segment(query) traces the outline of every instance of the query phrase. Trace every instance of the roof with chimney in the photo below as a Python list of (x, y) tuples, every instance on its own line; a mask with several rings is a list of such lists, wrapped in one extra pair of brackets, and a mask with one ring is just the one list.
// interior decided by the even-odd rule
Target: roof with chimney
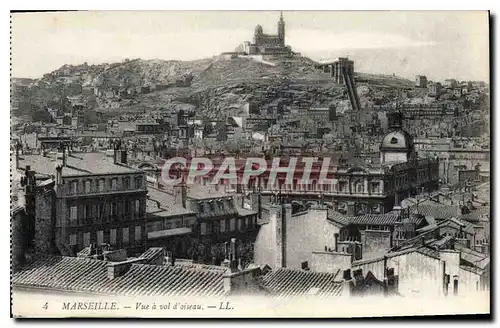
[[(382, 214), (366, 214), (354, 216), (348, 216), (334, 210), (328, 209), (328, 220), (333, 223), (342, 227), (350, 224), (359, 225), (394, 225), (397, 221), (400, 215), (398, 211), (393, 211)], [(421, 223), (422, 219), (420, 218), (411, 218), (417, 225)]]
[(190, 198), (198, 200), (206, 200), (218, 198), (232, 197), (232, 195), (227, 193), (225, 190), (217, 190), (214, 186), (210, 185), (206, 186), (200, 185), (193, 185), (188, 187), (187, 196)]
[(399, 217), (399, 212), (395, 211), (393, 211), (383, 214), (368, 214), (349, 217), (349, 223), (357, 225), (394, 225), (397, 221)]
[(404, 241), (402, 245), (393, 248), (386, 253), (376, 258), (358, 260), (353, 262), (351, 266), (355, 267), (381, 261), (385, 258), (390, 258), (414, 252), (422, 254), (435, 259), (440, 259), (439, 250), (448, 249), (452, 246), (452, 248), (460, 252), (461, 266), (467, 266), (474, 272), (481, 274), (490, 262), (490, 257), (486, 254), (475, 251), (456, 241), (455, 237), (448, 235), (443, 235), (437, 238), (433, 237), (426, 239), (423, 237), (439, 227), (435, 227), (435, 228), (411, 239)]
[(491, 208), (488, 204), (487, 206), (483, 206), (477, 207), (474, 209), (470, 211), (470, 213), (463, 214), (462, 217), (465, 220), (471, 222), (475, 222), (483, 220), (489, 221), (490, 216), (491, 212)]
[(461, 216), (462, 214), (462, 205), (453, 205), (431, 204), (427, 203), (425, 204), (420, 204), (411, 206), (410, 209), (411, 213), (425, 215), (423, 216), (430, 217), (448, 219), (446, 218)]
[(140, 296), (171, 296), (175, 295), (196, 296), (208, 296), (219, 297), (224, 295), (223, 278), (225, 271), (219, 270), (210, 270), (198, 267), (194, 268), (176, 266), (140, 264), (136, 263), (131, 264), (129, 270), (124, 274), (113, 279), (108, 278), (108, 266), (110, 262), (86, 258), (50, 256), (44, 258), (40, 258), (12, 275), (12, 283), (14, 287), (35, 288), (71, 292), (91, 294)]
[(175, 197), (173, 194), (149, 187), (147, 196), (148, 200), (146, 204), (146, 210), (149, 216), (166, 217), (191, 214), (193, 215), (196, 214), (192, 211), (183, 207), (181, 203), (176, 203)]
[(152, 248), (148, 248), (145, 252), (140, 255), (141, 258), (143, 258), (147, 259), (147, 263), (149, 264), (154, 263), (155, 260), (159, 257), (164, 257), (164, 248), (160, 247), (150, 247)]
[[(74, 153), (66, 155), (66, 165), (62, 171), (62, 176), (98, 175), (111, 174), (140, 173), (143, 171), (121, 164), (115, 164), (112, 157), (107, 157), (105, 153), (99, 153)], [(53, 157), (48, 157), (40, 155), (20, 155), (19, 160), (19, 167), (24, 168), (28, 165), (37, 173), (56, 175), (56, 168), (62, 161), (61, 159), (57, 160)]]
[(327, 273), (281, 268), (270, 272), (262, 277), (262, 284), (271, 294), (278, 298), (290, 298), (311, 295), (325, 298), (342, 296), (343, 290), (343, 285), (339, 274), (340, 270), (335, 273)]

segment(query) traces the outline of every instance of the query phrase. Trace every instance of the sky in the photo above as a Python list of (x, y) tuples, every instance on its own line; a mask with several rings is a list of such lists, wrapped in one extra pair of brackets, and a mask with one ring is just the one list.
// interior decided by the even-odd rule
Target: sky
[[(279, 12), (275, 11), (88, 11), (84, 12), (38, 13), (17, 13), (12, 15), (12, 59), (12, 76), (37, 78), (66, 64), (78, 65), (85, 62), (89, 64), (121, 61), (126, 58), (177, 60), (190, 60), (211, 57), (226, 51), (233, 51), (236, 46), (244, 41), (251, 41), (256, 24), (262, 25), (265, 33), (276, 33)], [(487, 11), (283, 11), (286, 27), (286, 42), (294, 50), (316, 60), (347, 56), (355, 61), (355, 70), (368, 73), (393, 74), (409, 78), (421, 73), (433, 81), (448, 78), (489, 81), (489, 28)]]

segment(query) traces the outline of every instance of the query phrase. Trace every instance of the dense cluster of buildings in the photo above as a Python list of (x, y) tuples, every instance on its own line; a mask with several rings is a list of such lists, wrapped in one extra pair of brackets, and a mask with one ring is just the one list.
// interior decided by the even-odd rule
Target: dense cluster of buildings
[[(250, 100), (231, 114), (217, 119), (204, 116), (194, 108), (122, 116), (92, 127), (82, 124), (78, 99), (74, 99), (74, 114), (61, 114), (55, 107), (48, 110), (55, 123), (40, 124), (29, 134), (24, 126), (12, 139), (12, 283), (14, 289), (41, 289), (68, 293), (151, 296), (186, 295), (208, 296), (255, 295), (283, 298), (305, 296), (332, 298), (370, 295), (443, 296), (490, 290), (490, 248), (489, 147), (482, 138), (471, 138), (418, 135), (406, 127), (419, 120), (461, 117), (460, 108), (441, 104), (397, 104), (368, 111), (361, 107), (355, 83), (354, 62), (344, 58), (316, 65), (337, 83), (345, 86), (352, 110), (340, 113), (334, 103), (323, 106), (286, 106), (280, 103), (263, 110), (259, 104)], [(261, 25), (256, 27), (253, 41), (244, 43), (233, 55), (258, 56), (291, 54), (291, 49), (285, 45), (285, 22), (281, 15), (277, 35), (264, 34)], [(476, 99), (474, 95), (486, 92), (482, 83), (462, 83), (449, 79), (442, 85), (417, 76), (415, 91), (437, 99), (448, 93), (451, 99)], [(179, 168), (175, 172), (182, 183), (167, 186), (162, 179), (162, 166), (170, 157), (190, 158), (209, 157), (215, 168), (191, 184), (187, 182), (190, 168)], [(235, 157), (237, 180), (221, 179), (216, 185), (211, 182), (224, 157)], [(267, 170), (243, 184), (246, 172), (245, 159), (251, 156), (264, 158), (268, 163)], [(291, 171), (286, 169), (295, 157), (316, 157), (328, 165), (298, 163)], [(272, 161), (279, 157), (279, 171), (273, 179)], [(310, 177), (306, 184), (301, 178), (305, 172)]]
[[(377, 159), (356, 159), (345, 155), (333, 157), (327, 170), (327, 178), (334, 182), (325, 186), (318, 177), (320, 168), (313, 165), (310, 170), (311, 182), (303, 186), (296, 178), (285, 184), (286, 170), (278, 174), (274, 184), (268, 184), (269, 170), (245, 185), (221, 179), (218, 185), (210, 185), (212, 171), (194, 184), (164, 185), (159, 175), (163, 161), (131, 161), (132, 153), (123, 137), (112, 141), (108, 151), (77, 152), (71, 138), (44, 141), (43, 152), (25, 151), (20, 143), (15, 148), (13, 162), (13, 198), (18, 201), (12, 211), (14, 287), (22, 289), (43, 288), (85, 293), (91, 290), (109, 294), (118, 294), (134, 284), (137, 270), (151, 270), (151, 285), (144, 285), (136, 294), (169, 295), (193, 289), (199, 295), (257, 294), (279, 297), (312, 293), (317, 296), (332, 297), (374, 294), (387, 295), (411, 295), (417, 292), (442, 295), (489, 289), (489, 199), (482, 190), (489, 187), (481, 184), (480, 171), (468, 175), (462, 170), (458, 178), (468, 182), (459, 190), (443, 191), (440, 187), (440, 158), (419, 158), (414, 138), (402, 128), (402, 114), (389, 115), (388, 131), (381, 139)], [(186, 281), (179, 280), (177, 285), (158, 285), (155, 281), (169, 275), (175, 267), (186, 275)], [(192, 274), (211, 275), (210, 284), (187, 283)], [(56, 272), (69, 272), (57, 286), (47, 277)], [(422, 279), (425, 283), (417, 282), (413, 272), (420, 270), (421, 262), (428, 266)], [(88, 268), (93, 268), (95, 282), (84, 279)], [(304, 167), (297, 166), (294, 175), (303, 173)], [(325, 285), (321, 279), (333, 281), (334, 285)], [(81, 281), (76, 290), (70, 281)], [(287, 167), (287, 159), (283, 158), (280, 167)], [(179, 177), (185, 177), (185, 171), (178, 170)], [(239, 178), (245, 172), (238, 167)], [(302, 284), (310, 284), (307, 291)]]

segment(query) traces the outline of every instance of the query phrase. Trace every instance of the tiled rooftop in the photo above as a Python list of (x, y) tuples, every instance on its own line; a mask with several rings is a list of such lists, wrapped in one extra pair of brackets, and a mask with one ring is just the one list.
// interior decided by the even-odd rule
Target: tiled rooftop
[(206, 270), (219, 272), (226, 273), (230, 273), (230, 269), (226, 267), (214, 265), (210, 265), (204, 264), (194, 263), (191, 261), (178, 261), (176, 260), (174, 264), (174, 268), (175, 267), (183, 269), (196, 270), (202, 270), (200, 271)]
[(395, 224), (399, 216), (398, 212), (393, 211), (383, 214), (367, 214), (355, 216), (348, 216), (336, 211), (329, 209), (328, 212), (328, 220), (343, 226), (350, 224), (363, 225), (391, 225)]
[[(147, 196), (148, 200), (146, 206), (147, 204), (147, 213), (150, 214), (163, 217), (180, 215), (187, 214), (195, 214), (190, 210), (183, 207), (182, 208), (182, 204), (175, 204), (175, 198), (172, 194), (165, 192), (152, 188), (148, 188), (148, 192)], [(158, 208), (158, 204), (160, 205)]]
[(349, 218), (349, 222), (353, 224), (362, 225), (394, 225), (400, 215), (396, 212), (389, 212), (384, 214), (368, 214), (350, 217)]
[(415, 205), (411, 207), (411, 212), (415, 214), (421, 214), (425, 216), (428, 216), (436, 218), (448, 219), (448, 218), (461, 216), (462, 214), (460, 205), (453, 205), (431, 204), (427, 204), (423, 204)]
[(274, 295), (279, 298), (286, 298), (297, 297), (314, 294), (315, 296), (322, 297), (338, 297), (342, 295), (343, 287), (339, 276), (339, 272), (335, 273), (322, 273), (309, 271), (295, 270), (284, 268), (280, 268), (265, 275), (262, 280), (264, 287)]
[(142, 264), (132, 264), (130, 269), (124, 275), (111, 280), (107, 275), (107, 266), (108, 262), (104, 261), (85, 258), (53, 256), (37, 260), (12, 276), (12, 286), (40, 288), (55, 290), (111, 295), (144, 296), (211, 296), (218, 297), (224, 295), (223, 278), (224, 271), (201, 269), (196, 270), (177, 267)]
[[(68, 176), (85, 175), (116, 174), (140, 172), (140, 170), (131, 168), (124, 165), (114, 164), (112, 157), (108, 157), (103, 153), (74, 153), (70, 155), (67, 155), (66, 165), (62, 171), (62, 176)], [(49, 174), (56, 174), (56, 167), (62, 160), (55, 161), (55, 157), (45, 157), (41, 155), (21, 155), (19, 163), (20, 167), (25, 168), (28, 164), (36, 173)]]

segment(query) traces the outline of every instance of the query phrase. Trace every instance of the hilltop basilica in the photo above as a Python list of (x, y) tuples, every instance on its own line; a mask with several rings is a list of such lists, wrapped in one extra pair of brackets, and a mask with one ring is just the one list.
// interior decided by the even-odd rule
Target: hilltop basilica
[(283, 14), (281, 12), (280, 18), (277, 24), (277, 35), (269, 34), (264, 34), (261, 24), (256, 26), (253, 38), (253, 42), (246, 41), (235, 49), (235, 53), (243, 53), (246, 55), (268, 55), (291, 54), (291, 48), (285, 45), (285, 22), (283, 18)]

